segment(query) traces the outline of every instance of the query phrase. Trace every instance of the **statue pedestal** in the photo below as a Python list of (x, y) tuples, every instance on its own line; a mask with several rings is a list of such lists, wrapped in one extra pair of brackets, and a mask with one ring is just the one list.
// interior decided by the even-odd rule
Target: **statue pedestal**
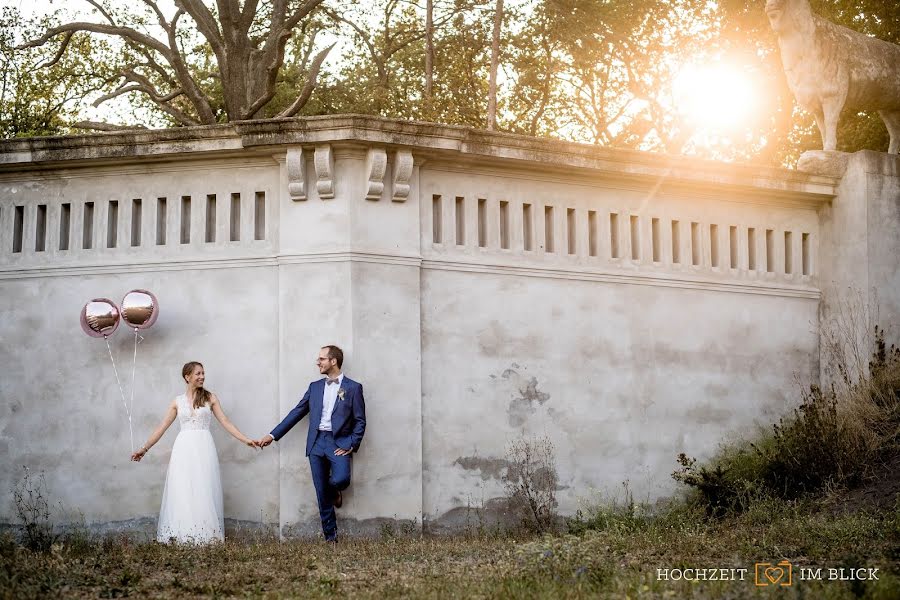
[(797, 167), (798, 171), (814, 174), (839, 178), (843, 176), (847, 168), (851, 154), (845, 152), (820, 150), (806, 151), (800, 156)]

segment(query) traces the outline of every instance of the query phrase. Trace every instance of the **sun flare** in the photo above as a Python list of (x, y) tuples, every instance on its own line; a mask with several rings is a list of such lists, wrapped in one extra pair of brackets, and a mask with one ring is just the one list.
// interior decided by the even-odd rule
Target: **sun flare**
[(706, 66), (688, 65), (681, 70), (674, 80), (674, 97), (678, 113), (697, 129), (712, 129), (720, 131), (737, 130), (751, 118), (758, 105), (758, 99), (755, 87), (749, 76), (741, 70), (728, 65), (719, 64)]

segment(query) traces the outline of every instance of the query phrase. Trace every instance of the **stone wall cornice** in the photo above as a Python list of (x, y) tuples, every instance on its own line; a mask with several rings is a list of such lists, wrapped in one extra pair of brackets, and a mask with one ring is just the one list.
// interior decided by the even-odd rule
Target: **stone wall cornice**
[(582, 174), (593, 174), (618, 178), (665, 181), (725, 188), (773, 192), (823, 203), (835, 196), (839, 179), (778, 168), (720, 162), (631, 150), (611, 149), (585, 144), (504, 133), (490, 132), (464, 127), (350, 114), (343, 115), (236, 122), (220, 125), (157, 130), (135, 130), (74, 136), (12, 139), (0, 141), (0, 174), (12, 171), (91, 167), (100, 164), (177, 160), (268, 154), (293, 146), (310, 146), (321, 143), (404, 147), (414, 151), (418, 162), (432, 160), (496, 166), (519, 166), (549, 171), (576, 170)]

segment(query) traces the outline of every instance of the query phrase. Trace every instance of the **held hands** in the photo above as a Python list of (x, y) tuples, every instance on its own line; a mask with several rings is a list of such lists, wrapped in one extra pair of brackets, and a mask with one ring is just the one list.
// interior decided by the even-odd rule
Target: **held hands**
[(252, 441), (252, 444), (261, 449), (271, 444), (275, 440), (271, 434), (267, 434), (258, 440)]

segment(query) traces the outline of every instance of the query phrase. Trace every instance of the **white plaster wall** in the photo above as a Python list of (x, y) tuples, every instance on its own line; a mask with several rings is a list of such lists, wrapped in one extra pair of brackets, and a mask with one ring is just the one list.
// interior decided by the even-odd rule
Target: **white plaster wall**
[[(570, 514), (595, 489), (611, 496), (627, 480), (637, 499), (652, 500), (674, 491), (675, 456), (680, 452), (702, 457), (711, 455), (725, 436), (774, 422), (799, 400), (800, 385), (818, 381), (817, 274), (818, 207), (782, 197), (671, 188), (651, 182), (647, 188), (606, 178), (472, 167), (464, 171), (445, 163), (422, 168), (422, 346), (425, 515), (436, 527), (457, 525), (470, 508), (501, 508), (506, 446), (518, 436), (549, 435), (555, 446), (561, 479), (560, 510)], [(531, 204), (531, 250), (526, 250), (524, 204)], [(612, 213), (617, 215), (618, 257), (613, 256)], [(673, 246), (673, 220), (681, 232)], [(545, 207), (552, 207), (552, 220), (545, 220)], [(501, 202), (507, 202), (504, 228)]]
[(423, 272), (423, 425), (426, 517), (434, 522), (469, 504), (477, 509), (504, 495), (501, 477), (508, 444), (520, 436), (549, 436), (555, 447), (561, 486), (560, 511), (571, 514), (593, 489), (612, 496), (626, 480), (638, 500), (652, 500), (671, 493), (676, 486), (670, 477), (678, 452), (706, 458), (729, 436), (752, 434), (757, 426), (768, 426), (799, 400), (800, 384), (818, 380), (815, 299), (602, 283), (541, 277), (460, 272), (435, 268)]
[[(376, 123), (374, 142), (363, 123), (332, 144), (321, 130), (314, 141), (276, 138), (238, 154), (243, 139), (222, 131), (221, 155), (189, 155), (180, 141), (159, 143), (157, 156), (120, 161), (97, 146), (79, 167), (29, 165), (35, 172), (0, 167), (0, 448), (4, 455), (0, 484), (10, 488), (22, 463), (46, 471), (54, 494), (95, 522), (155, 520), (173, 432), (139, 466), (129, 463), (126, 423), (103, 341), (87, 338), (77, 326), (78, 310), (89, 299), (105, 295), (117, 301), (131, 288), (148, 288), (160, 298), (161, 316), (141, 345), (135, 403), (136, 442), (144, 440), (181, 384), (179, 370), (185, 360), (201, 360), (230, 417), (250, 436), (265, 434), (295, 405), (317, 373), (314, 361), (320, 345), (333, 342), (345, 348), (345, 373), (365, 385), (369, 426), (340, 518), (344, 532), (370, 531), (385, 519), (451, 522), (465, 510), (500, 497), (505, 444), (521, 433), (550, 435), (555, 444), (561, 478), (560, 509), (570, 514), (592, 487), (609, 493), (628, 479), (639, 501), (669, 494), (678, 451), (706, 457), (724, 437), (776, 420), (797, 400), (798, 384), (818, 377), (817, 311), (823, 260), (833, 254), (819, 213), (835, 181), (784, 172), (683, 163), (664, 170), (642, 155), (567, 147), (502, 136), (467, 145), (446, 137), (459, 132), (445, 128), (401, 143), (386, 124)], [(317, 510), (305, 452), (306, 419), (277, 445), (256, 454), (216, 428), (228, 518), (279, 524), (284, 535), (319, 533)], [(393, 167), (400, 149), (416, 156), (407, 200), (393, 202)], [(304, 201), (290, 198), (286, 149), (302, 145)], [(374, 175), (367, 171), (367, 151), (383, 148), (387, 161), (381, 198), (365, 199)], [(80, 248), (83, 202), (95, 201), (93, 249)], [(106, 248), (108, 200), (120, 201), (116, 248)], [(191, 242), (180, 244), (180, 198), (191, 195)], [(60, 206), (71, 203), (70, 250), (59, 251)], [(131, 247), (131, 199), (142, 199), (141, 245)], [(120, 364), (130, 365), (131, 340), (123, 328), (111, 339)], [(205, 242), (206, 198), (217, 194), (215, 242)], [(230, 241), (230, 198), (241, 193), (240, 241)], [(156, 202), (167, 197), (166, 244), (157, 246)], [(254, 205), (257, 193), (266, 195), (264, 239), (257, 240)], [(34, 251), (41, 205), (47, 206), (45, 251)], [(524, 249), (523, 206), (532, 204), (532, 250)], [(12, 252), (17, 205), (22, 207), (22, 252)], [(456, 197), (464, 203), (463, 244), (456, 244)], [(618, 214), (619, 257), (612, 258), (610, 216)], [(552, 206), (554, 251), (548, 252), (544, 210)], [(508, 248), (501, 247), (501, 202), (506, 202)], [(8, 496), (0, 505), (0, 523), (15, 520)], [(673, 251), (672, 222), (677, 221), (681, 239)], [(896, 181), (885, 178), (883, 189), (896, 190)], [(879, 280), (895, 281), (890, 267)], [(486, 200), (480, 226), (478, 199)], [(0, 164), (21, 159), (4, 153)]]
[(900, 339), (900, 159), (895, 155), (872, 152), (866, 152), (854, 157), (854, 168), (866, 168), (866, 189), (868, 196), (868, 227), (869, 281), (878, 310), (878, 324), (885, 332), (886, 339), (890, 342)]
[[(900, 160), (896, 156), (869, 151), (861, 151), (849, 156), (847, 168), (841, 180), (836, 200), (821, 209), (822, 234), (829, 242), (820, 248), (822, 300), (820, 323), (834, 334), (844, 355), (843, 361), (852, 372), (867, 370), (875, 326), (882, 328), (889, 346), (900, 337), (900, 223)], [(823, 383), (840, 380), (829, 345), (822, 344)]]
[[(0, 473), (0, 488), (8, 490), (19, 480), (22, 465), (45, 473), (52, 501), (60, 500), (73, 518), (82, 510), (88, 523), (157, 517), (171, 447), (179, 427), (177, 421), (140, 464), (129, 462), (131, 450), (127, 417), (104, 339), (89, 338), (81, 330), (77, 318), (84, 302), (96, 297), (108, 297), (117, 302), (132, 288), (153, 290), (160, 303), (160, 317), (153, 327), (141, 333), (135, 372), (133, 411), (134, 446), (142, 445), (162, 418), (171, 399), (184, 391), (180, 367), (191, 359), (205, 363), (208, 387), (219, 396), (227, 415), (247, 435), (259, 435), (274, 415), (277, 389), (277, 306), (275, 269), (264, 267), (94, 273), (69, 276), (0, 279), (0, 360), (4, 373), (0, 385), (0, 435), (4, 467)], [(213, 435), (221, 461), (226, 518), (272, 523), (277, 521), (277, 456), (260, 454), (236, 441), (214, 421)], [(130, 402), (134, 334), (123, 323), (109, 340), (126, 396)], [(3, 494), (0, 512), (6, 522), (14, 519), (11, 495)]]
[[(272, 158), (248, 157), (244, 159), (229, 159), (150, 163), (143, 165), (101, 166), (91, 169), (59, 169), (34, 173), (7, 174), (0, 178), (4, 201), (0, 211), (0, 266), (11, 269), (74, 267), (95, 264), (102, 265), (148, 263), (177, 259), (234, 259), (269, 255), (278, 242), (279, 227), (278, 192), (278, 163)], [(258, 193), (265, 197), (265, 239), (255, 240), (255, 205)], [(35, 251), (38, 206), (46, 206), (47, 214), (45, 251)], [(60, 222), (63, 204), (70, 204), (69, 249), (60, 251)], [(232, 194), (240, 194), (239, 241), (231, 241), (231, 212)], [(190, 242), (181, 243), (182, 197), (190, 197)], [(22, 252), (13, 252), (16, 206), (21, 206), (24, 217)], [(109, 200), (118, 201), (118, 220), (112, 227), (117, 230), (116, 247), (108, 247)], [(83, 239), (86, 201), (94, 204), (91, 248), (84, 248)], [(132, 246), (133, 199), (141, 199), (140, 244)], [(215, 240), (207, 243), (206, 230), (209, 195), (215, 195)], [(164, 223), (157, 220), (159, 198), (165, 198), (166, 218)], [(165, 244), (157, 244), (158, 229), (165, 229)]]

